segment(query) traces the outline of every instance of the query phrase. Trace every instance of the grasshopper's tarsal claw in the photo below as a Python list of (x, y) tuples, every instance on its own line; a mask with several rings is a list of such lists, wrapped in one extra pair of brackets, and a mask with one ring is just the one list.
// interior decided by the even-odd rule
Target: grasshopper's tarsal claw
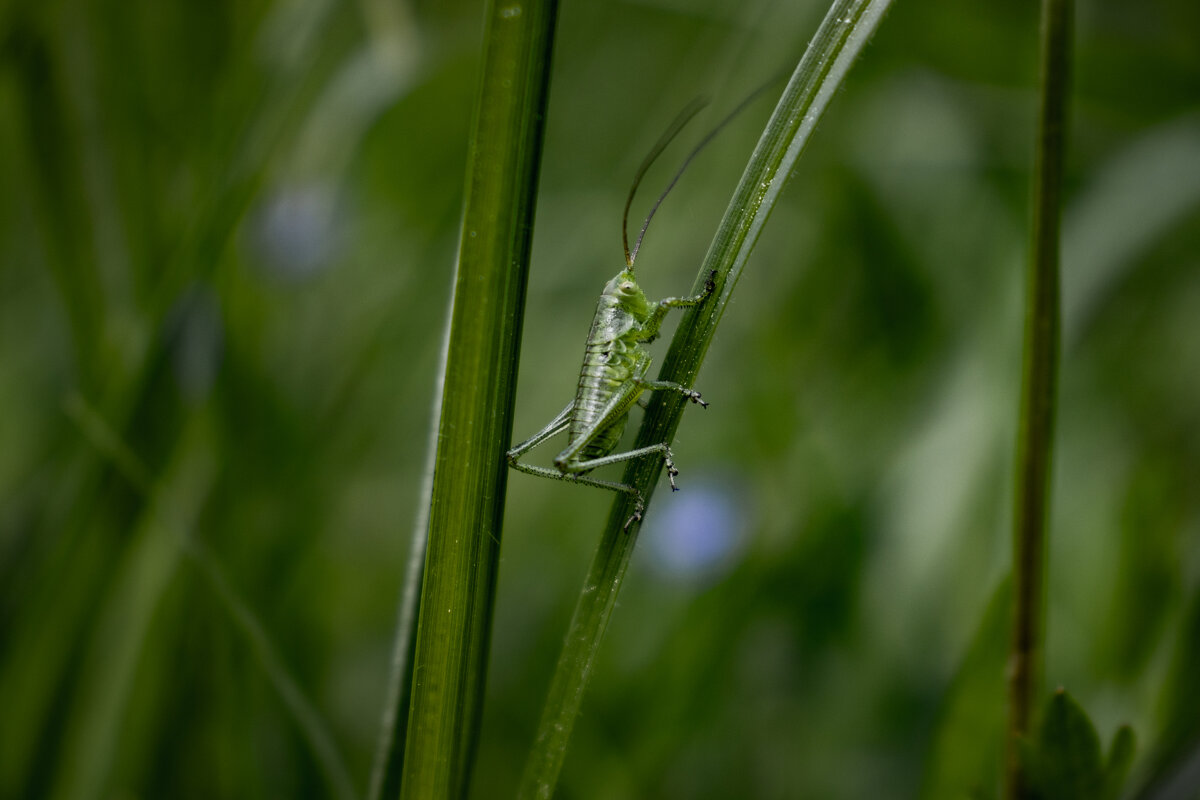
[(636, 505), (633, 513), (626, 521), (623, 527), (623, 531), (627, 531), (634, 522), (639, 522), (643, 519), (644, 503), (639, 493), (636, 499)]

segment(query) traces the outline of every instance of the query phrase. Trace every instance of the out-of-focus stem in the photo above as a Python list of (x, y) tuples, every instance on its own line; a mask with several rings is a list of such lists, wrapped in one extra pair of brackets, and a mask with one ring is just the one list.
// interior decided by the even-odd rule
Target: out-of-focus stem
[(1009, 703), (1005, 797), (1012, 800), (1029, 797), (1020, 751), (1020, 740), (1030, 729), (1039, 672), (1044, 629), (1045, 534), (1051, 466), (1060, 330), (1059, 266), (1061, 198), (1072, 13), (1072, 0), (1043, 0), (1040, 42), (1040, 105), (1034, 175), (1032, 241), (1028, 271), (1025, 338), (1015, 486), (1013, 571), (1014, 601), (1008, 689)]

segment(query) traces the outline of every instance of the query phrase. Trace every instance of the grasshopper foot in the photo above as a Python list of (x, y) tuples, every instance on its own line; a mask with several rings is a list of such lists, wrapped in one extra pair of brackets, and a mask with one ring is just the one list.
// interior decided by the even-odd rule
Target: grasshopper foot
[(678, 491), (678, 488), (675, 483), (675, 478), (679, 473), (678, 469), (676, 468), (669, 450), (668, 449), (664, 456), (664, 461), (670, 485), (673, 492)]
[(634, 522), (639, 522), (643, 519), (644, 503), (639, 493), (636, 499), (636, 504), (633, 514), (628, 518), (623, 527), (623, 531), (627, 531)]

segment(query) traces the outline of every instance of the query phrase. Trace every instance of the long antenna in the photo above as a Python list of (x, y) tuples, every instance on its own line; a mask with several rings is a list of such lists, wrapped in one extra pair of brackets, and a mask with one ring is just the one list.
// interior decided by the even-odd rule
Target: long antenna
[(638, 168), (624, 206), (622, 229), (623, 243), (627, 266), (632, 266), (636, 257), (636, 253), (645, 230), (644, 226), (632, 253), (628, 243), (627, 223), (630, 207), (642, 179), (650, 166), (686, 124), (693, 117), (708, 104), (709, 100), (704, 96), (697, 96), (681, 111), (651, 149)]
[(632, 250), (628, 247), (627, 226), (628, 213), (635, 193), (644, 174), (651, 164), (690, 119), (708, 103), (707, 98), (697, 97), (680, 113), (660, 138), (639, 168), (625, 204), (622, 227), (623, 240), (627, 265), (632, 267), (643, 239), (653, 216), (691, 162), (707, 144), (711, 142), (721, 130), (735, 118), (754, 100), (778, 79), (777, 75), (753, 91), (702, 139), (687, 156), (665, 189), (654, 203), (643, 224)]

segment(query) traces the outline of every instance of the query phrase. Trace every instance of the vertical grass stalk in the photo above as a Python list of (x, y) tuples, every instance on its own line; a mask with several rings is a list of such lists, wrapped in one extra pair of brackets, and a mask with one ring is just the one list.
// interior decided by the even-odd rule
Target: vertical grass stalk
[(1043, 0), (1040, 39), (1040, 102), (1033, 186), (1032, 240), (1027, 271), (1025, 336), (1015, 483), (1013, 557), (1013, 620), (1008, 682), (1009, 711), (1006, 751), (1005, 797), (1012, 800), (1028, 797), (1027, 783), (1020, 755), (1020, 741), (1030, 730), (1039, 674), (1044, 630), (1044, 581), (1046, 554), (1046, 527), (1055, 413), (1057, 369), (1060, 345), (1060, 219), (1072, 9), (1071, 0)]
[[(742, 269), (797, 160), (829, 102), (888, 7), (891, 0), (836, 0), (797, 66), (750, 159), (697, 276), (691, 294), (698, 294), (711, 271), (715, 271), (716, 293), (705, 303), (684, 313), (658, 377), (691, 387)], [(623, 529), (633, 510), (633, 499), (621, 493), (615, 501), (573, 615), (539, 725), (535, 743), (524, 770), (518, 796), (522, 798), (551, 798), (561, 769), (571, 731), (636, 540), (639, 524)], [(685, 403), (675, 393), (654, 393), (633, 447), (672, 441)], [(629, 463), (621, 482), (638, 487), (648, 503), (663, 466), (660, 459), (644, 458)]]
[(488, 4), (481, 77), (468, 158), (463, 224), (456, 275), (430, 511), (429, 533), (416, 638), (411, 700), (399, 795), (423, 800), (465, 796), (481, 716), (507, 471), (505, 449), (510, 439), (519, 342), (519, 325), (526, 283), (557, 0), (493, 0)]

